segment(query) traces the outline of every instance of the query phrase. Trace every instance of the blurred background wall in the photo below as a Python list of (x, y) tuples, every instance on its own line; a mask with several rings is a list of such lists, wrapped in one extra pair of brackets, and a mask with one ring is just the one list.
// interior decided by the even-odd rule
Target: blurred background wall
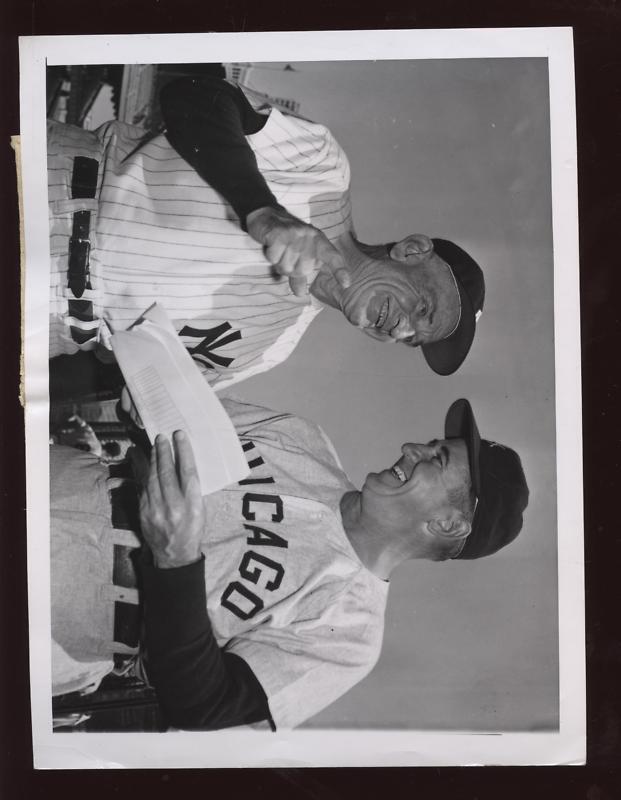
[(238, 387), (238, 395), (317, 420), (334, 442), (348, 474), (359, 485), (367, 472), (394, 463), (402, 441), (423, 441), (442, 435), (445, 410), (457, 396), (471, 399), (483, 436), (509, 444), (521, 453), (532, 495), (521, 536), (507, 549), (485, 560), (459, 563), (409, 563), (396, 572), (391, 585), (383, 655), (371, 675), (307, 726), (529, 730), (552, 728), (558, 724), (558, 676), (553, 301), (549, 117), (547, 63), (544, 59), (471, 60), (304, 63), (254, 65), (242, 78), (250, 87), (299, 102), (299, 114), (328, 125), (344, 148), (351, 162), (354, 222), (358, 236), (365, 242), (394, 241), (413, 231), (453, 239), (477, 259), (486, 273), (487, 296), (475, 343), (466, 363), (455, 376), (440, 377), (430, 372), (420, 353), (368, 339), (330, 308), (322, 312), (287, 363)]

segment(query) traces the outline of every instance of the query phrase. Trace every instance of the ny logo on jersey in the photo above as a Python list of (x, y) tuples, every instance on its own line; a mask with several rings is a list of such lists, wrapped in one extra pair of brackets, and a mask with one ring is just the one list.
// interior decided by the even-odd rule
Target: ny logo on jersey
[[(226, 322), (205, 330), (188, 326), (183, 326), (178, 335), (202, 339), (196, 346), (187, 348), (192, 357), (200, 361), (209, 368), (214, 369), (214, 365), (228, 368), (235, 358), (218, 355), (215, 350), (242, 338), (240, 331), (232, 329), (230, 323)], [(232, 332), (227, 334), (227, 330)]]

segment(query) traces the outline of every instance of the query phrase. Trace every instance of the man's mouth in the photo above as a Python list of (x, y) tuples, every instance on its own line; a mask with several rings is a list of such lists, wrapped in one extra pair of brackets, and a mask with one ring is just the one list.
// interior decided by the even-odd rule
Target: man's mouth
[(405, 483), (408, 479), (403, 469), (397, 464), (396, 464), (391, 468), (391, 472), (401, 483)]
[(375, 324), (375, 328), (381, 329), (385, 322), (388, 316), (389, 308), (389, 298), (387, 297), (381, 307), (377, 318)]

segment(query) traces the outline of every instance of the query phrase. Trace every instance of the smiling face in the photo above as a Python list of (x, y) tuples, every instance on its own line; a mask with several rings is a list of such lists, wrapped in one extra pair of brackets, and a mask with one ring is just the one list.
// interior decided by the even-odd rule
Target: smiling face
[(388, 254), (385, 250), (361, 251), (352, 268), (352, 285), (342, 293), (340, 307), (350, 323), (363, 329), (368, 335), (381, 340), (402, 342), (411, 346), (417, 346), (442, 340), (454, 331), (459, 321), (460, 311), (459, 293), (450, 268), (433, 250), (433, 244), (427, 236), (412, 235), (394, 245)]
[(378, 520), (384, 529), (393, 533), (401, 531), (403, 536), (411, 538), (414, 547), (417, 539), (420, 546), (432, 544), (434, 540), (448, 544), (463, 541), (470, 531), (470, 524), (464, 510), (456, 506), (455, 498), (468, 498), (470, 487), (470, 475), (467, 449), (463, 439), (435, 440), (425, 445), (408, 443), (402, 446), (402, 455), (393, 466), (367, 476), (361, 492), (361, 503), (366, 512)]

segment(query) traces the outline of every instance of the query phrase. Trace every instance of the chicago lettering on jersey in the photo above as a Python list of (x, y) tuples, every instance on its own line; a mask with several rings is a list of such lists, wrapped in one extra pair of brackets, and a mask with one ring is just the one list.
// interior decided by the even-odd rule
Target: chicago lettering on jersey
[[(288, 541), (270, 529), (253, 524), (244, 523), (243, 527), (248, 533), (246, 543), (249, 547), (244, 554), (238, 567), (239, 579), (231, 580), (221, 596), (221, 605), (240, 619), (248, 620), (264, 608), (263, 593), (276, 591), (281, 584), (285, 574), (284, 567), (277, 557), (279, 549), (288, 548)], [(249, 523), (255, 522), (257, 515), (268, 516), (272, 523), (281, 523), (285, 517), (282, 498), (277, 494), (255, 490), (244, 493), (242, 499), (241, 516)], [(249, 468), (255, 469), (265, 463), (261, 456), (254, 456), (255, 443), (247, 442), (242, 446), (249, 459)], [(252, 485), (267, 485), (275, 483), (272, 476), (246, 478), (239, 482), (239, 486)], [(273, 548), (268, 555), (263, 551), (254, 548)]]

